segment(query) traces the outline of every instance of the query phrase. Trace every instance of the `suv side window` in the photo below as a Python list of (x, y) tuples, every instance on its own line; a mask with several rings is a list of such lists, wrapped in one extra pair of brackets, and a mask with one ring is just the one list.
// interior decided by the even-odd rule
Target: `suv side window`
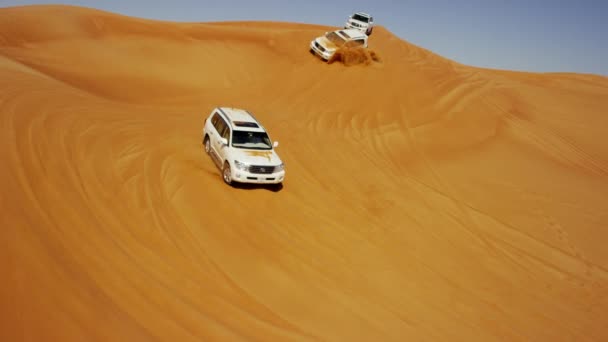
[(211, 122), (212, 124), (216, 129), (219, 133), (219, 122), (221, 119), (217, 112), (215, 112), (212, 118)]
[(226, 139), (229, 146), (230, 144), (230, 127), (224, 123), (223, 128), (224, 128), (222, 132), (220, 132), (221, 137)]
[(345, 46), (351, 48), (365, 45), (363, 39), (354, 39), (356, 40), (352, 40), (346, 43)]
[(220, 137), (225, 138), (227, 139), (229, 144), (230, 134), (230, 128), (222, 117), (218, 115), (217, 118), (217, 124), (213, 126), (215, 127)]

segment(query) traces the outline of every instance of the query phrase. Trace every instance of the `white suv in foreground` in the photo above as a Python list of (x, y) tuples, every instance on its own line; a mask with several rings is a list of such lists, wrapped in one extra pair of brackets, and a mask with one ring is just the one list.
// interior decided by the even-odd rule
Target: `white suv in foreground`
[(348, 29), (352, 28), (360, 30), (369, 36), (373, 30), (373, 17), (367, 13), (361, 12), (357, 12), (349, 17), (346, 23), (344, 28)]
[(310, 50), (326, 61), (330, 59), (339, 48), (343, 46), (348, 47), (362, 47), (367, 48), (368, 44), (368, 36), (356, 29), (345, 29), (330, 32), (326, 32), (324, 36), (318, 37), (311, 41), (310, 46)]
[(253, 116), (249, 111), (241, 109), (222, 107), (216, 107), (205, 121), (203, 136), (204, 148), (221, 171), (224, 182), (230, 185), (234, 182), (265, 184), (275, 184), (279, 185), (283, 182), (285, 175), (284, 164), (274, 150), (278, 145), (277, 141), (272, 143), (265, 129)]

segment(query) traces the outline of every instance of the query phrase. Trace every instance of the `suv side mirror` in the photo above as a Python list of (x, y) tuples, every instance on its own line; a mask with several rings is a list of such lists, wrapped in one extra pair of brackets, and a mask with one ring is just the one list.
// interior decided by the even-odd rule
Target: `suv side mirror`
[(278, 141), (274, 141), (273, 143), (273, 147), (276, 147), (274, 148), (278, 147), (279, 143)]
[(223, 146), (227, 146), (228, 144), (228, 143), (227, 139), (222, 137), (221, 139), (220, 137), (220, 142)]

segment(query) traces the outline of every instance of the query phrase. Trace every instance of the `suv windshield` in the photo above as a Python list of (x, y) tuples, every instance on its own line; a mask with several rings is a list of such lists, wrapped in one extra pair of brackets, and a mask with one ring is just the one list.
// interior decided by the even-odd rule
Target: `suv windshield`
[(268, 150), (272, 149), (272, 145), (268, 135), (264, 132), (241, 131), (235, 130), (233, 132), (232, 147), (251, 149)]
[(335, 32), (331, 32), (326, 35), (326, 38), (336, 45), (339, 46), (343, 45), (345, 42), (346, 41)]
[(352, 18), (355, 20), (361, 21), (367, 23), (368, 23), (369, 19), (368, 17), (365, 17), (358, 14), (354, 14)]

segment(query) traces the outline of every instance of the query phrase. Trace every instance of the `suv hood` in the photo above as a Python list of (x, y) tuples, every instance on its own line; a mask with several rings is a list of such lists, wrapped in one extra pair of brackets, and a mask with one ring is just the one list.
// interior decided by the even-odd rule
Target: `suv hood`
[(237, 160), (244, 163), (251, 165), (265, 165), (274, 166), (279, 165), (283, 162), (281, 160), (274, 150), (258, 150), (238, 149), (234, 149), (232, 155), (233, 159)]
[(317, 42), (326, 49), (329, 50), (334, 50), (338, 49), (338, 46), (332, 42), (324, 36), (321, 36), (316, 39)]

